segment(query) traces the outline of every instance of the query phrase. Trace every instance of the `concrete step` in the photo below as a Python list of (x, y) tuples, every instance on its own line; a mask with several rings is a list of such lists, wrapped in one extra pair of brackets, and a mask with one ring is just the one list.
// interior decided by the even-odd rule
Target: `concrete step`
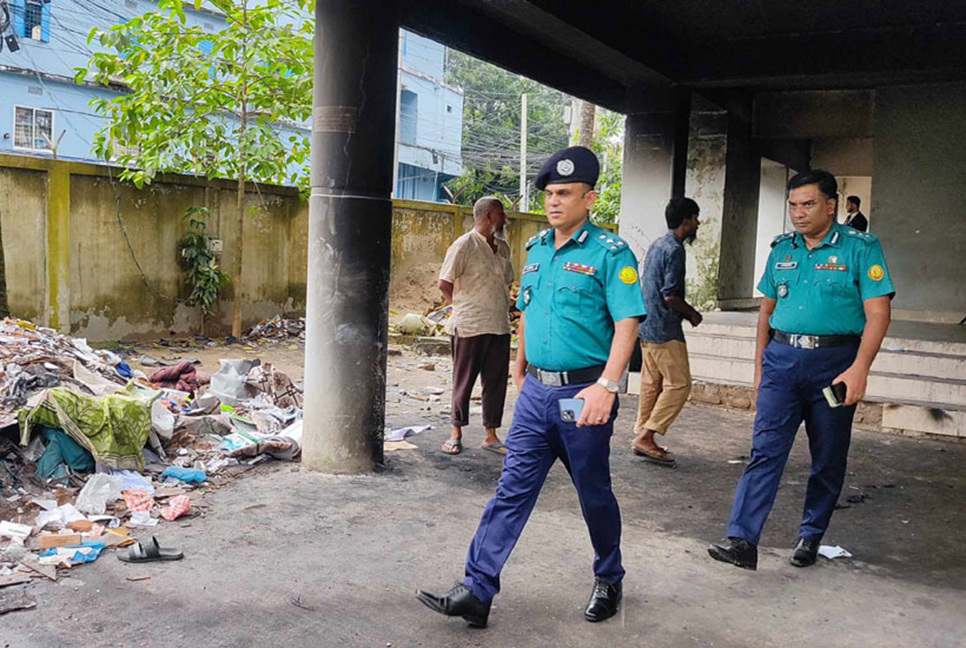
[[(869, 378), (867, 393), (869, 399), (885, 402), (911, 402), (935, 404), (940, 407), (950, 406), (966, 408), (966, 380), (949, 378), (936, 378), (889, 372), (881, 372), (875, 367)], [(694, 378), (708, 382), (722, 382), (752, 386), (754, 375), (753, 359), (716, 356), (690, 352), (691, 373)]]
[(966, 410), (953, 408), (946, 408), (921, 404), (887, 403), (883, 405), (881, 428), (887, 430), (909, 430), (917, 432), (951, 437), (966, 438)]
[[(882, 350), (878, 355), (873, 365), (873, 372), (896, 374), (904, 374), (932, 379), (966, 379), (966, 356), (922, 352)], [(709, 356), (753, 360), (755, 349), (755, 338), (690, 333), (687, 338), (689, 353)]]

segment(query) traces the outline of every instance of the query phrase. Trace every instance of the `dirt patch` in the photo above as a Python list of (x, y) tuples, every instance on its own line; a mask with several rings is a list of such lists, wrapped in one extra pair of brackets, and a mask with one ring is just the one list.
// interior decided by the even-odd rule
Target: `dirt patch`
[(442, 304), (442, 296), (437, 286), (441, 263), (430, 262), (415, 265), (394, 280), (390, 289), (390, 310), (401, 317), (410, 312), (425, 314)]

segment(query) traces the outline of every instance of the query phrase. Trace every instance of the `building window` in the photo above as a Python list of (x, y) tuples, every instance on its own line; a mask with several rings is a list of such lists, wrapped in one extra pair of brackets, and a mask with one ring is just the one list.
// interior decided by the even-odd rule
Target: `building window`
[(15, 106), (14, 139), (14, 148), (45, 151), (50, 150), (54, 131), (54, 115), (53, 111)]
[(402, 90), (400, 100), (400, 126), (399, 141), (403, 144), (415, 145), (417, 136), (418, 95), (410, 90)]
[(23, 27), (21, 32), (22, 38), (45, 42), (49, 42), (48, 26), (48, 17), (44, 15), (50, 9), (40, 0), (26, 0), (23, 9)]
[(447, 113), (452, 113), (453, 111), (453, 106), (451, 105), (447, 105)]

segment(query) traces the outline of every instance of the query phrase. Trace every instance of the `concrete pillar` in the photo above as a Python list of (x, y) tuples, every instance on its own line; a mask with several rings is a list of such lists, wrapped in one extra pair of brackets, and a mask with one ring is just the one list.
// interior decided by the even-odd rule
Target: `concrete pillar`
[(667, 232), (664, 211), (673, 189), (683, 196), (686, 170), (688, 133), (690, 113), (690, 93), (678, 92), (670, 88), (649, 88), (634, 91), (629, 103), (632, 107), (626, 118), (622, 194), (620, 220), (620, 235), (627, 239), (637, 256), (641, 259), (651, 242)]
[(334, 473), (367, 472), (383, 462), (382, 440), (384, 427), (393, 172), (393, 157), (399, 20), (396, 2), (364, 0), (319, 0), (316, 7), (315, 68), (309, 220), (305, 386), (305, 421), (303, 463), (308, 469)]
[(727, 102), (727, 138), (724, 204), (722, 217), (718, 296), (719, 304), (726, 309), (753, 305), (752, 299), (755, 282), (755, 261), (761, 166), (761, 157), (752, 138), (752, 107), (750, 95), (732, 95)]
[(45, 325), (63, 333), (70, 333), (71, 272), (70, 259), (71, 252), (70, 219), (70, 164), (54, 161), (48, 166), (46, 198), (47, 202), (46, 233), (47, 237)]

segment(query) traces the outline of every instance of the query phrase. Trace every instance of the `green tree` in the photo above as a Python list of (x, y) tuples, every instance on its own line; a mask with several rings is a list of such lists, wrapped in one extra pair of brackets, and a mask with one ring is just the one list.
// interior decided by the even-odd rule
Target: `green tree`
[(625, 115), (597, 107), (595, 119), (594, 150), (601, 164), (601, 172), (598, 184), (599, 196), (593, 212), (593, 218), (596, 224), (617, 223), (620, 210), (622, 186), (623, 168), (622, 169)]
[(104, 128), (94, 136), (94, 152), (100, 157), (124, 165), (120, 177), (142, 187), (160, 173), (180, 173), (237, 179), (237, 227), (235, 253), (230, 274), (234, 279), (232, 335), (241, 336), (243, 237), (246, 206), (246, 181), (307, 184), (308, 137), (290, 128), (286, 135), (282, 125), (304, 123), (310, 117), (312, 102), (312, 37), (315, 25), (302, 17), (311, 14), (311, 0), (209, 0), (225, 17), (225, 28), (209, 32), (187, 24), (183, 0), (158, 0), (158, 9), (108, 29), (94, 28), (88, 42), (98, 42), (104, 50), (94, 54), (86, 67), (75, 71), (78, 83), (88, 77), (122, 92), (113, 98), (92, 100), (92, 107), (107, 118)]
[[(472, 205), (478, 198), (488, 194), (502, 195), (511, 203), (519, 202), (521, 95), (527, 93), (528, 99), (527, 174), (532, 178), (548, 155), (568, 145), (568, 127), (564, 120), (564, 108), (570, 105), (570, 98), (563, 93), (455, 50), (448, 50), (447, 61), (447, 82), (464, 90), (462, 149), (464, 173), (447, 184), (457, 204)], [(531, 205), (516, 205), (522, 212), (540, 204), (531, 191)]]

